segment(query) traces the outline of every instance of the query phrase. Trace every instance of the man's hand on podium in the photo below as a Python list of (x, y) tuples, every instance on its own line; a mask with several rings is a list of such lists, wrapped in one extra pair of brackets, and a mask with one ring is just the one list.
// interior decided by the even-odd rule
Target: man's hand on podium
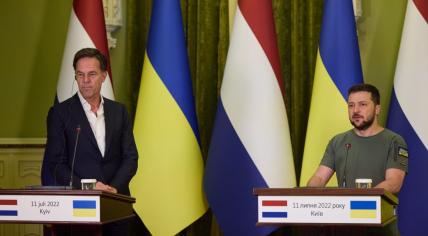
[(111, 186), (110, 186), (98, 181), (96, 184), (95, 188), (96, 190), (100, 190), (114, 193), (117, 193), (117, 189)]

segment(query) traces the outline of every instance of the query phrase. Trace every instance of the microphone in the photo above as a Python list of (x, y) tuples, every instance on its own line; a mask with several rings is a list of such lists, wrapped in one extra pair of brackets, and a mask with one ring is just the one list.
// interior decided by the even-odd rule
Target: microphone
[(80, 125), (77, 125), (76, 130), (76, 137), (74, 149), (73, 153), (72, 162), (70, 178), (69, 188), (73, 189), (73, 184), (74, 168), (75, 159), (76, 155), (78, 142), (79, 136), (81, 130)]
[(346, 188), (346, 172), (347, 162), (349, 150), (351, 149), (352, 145), (350, 143), (346, 143), (345, 146), (346, 149), (345, 164), (343, 172), (343, 176), (342, 185), (343, 188)]

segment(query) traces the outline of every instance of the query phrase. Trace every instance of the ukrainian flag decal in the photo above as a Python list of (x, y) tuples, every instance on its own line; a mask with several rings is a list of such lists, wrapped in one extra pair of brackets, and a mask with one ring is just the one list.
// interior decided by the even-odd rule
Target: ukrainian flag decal
[(94, 200), (73, 200), (73, 216), (76, 217), (96, 217), (96, 201)]
[(376, 201), (350, 201), (350, 217), (353, 218), (362, 218), (360, 219), (367, 218), (376, 218), (377, 209), (376, 205)]

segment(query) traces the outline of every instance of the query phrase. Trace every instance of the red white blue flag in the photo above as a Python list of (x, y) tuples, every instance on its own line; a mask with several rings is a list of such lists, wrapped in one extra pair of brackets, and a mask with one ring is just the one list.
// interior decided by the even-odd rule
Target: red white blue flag
[(0, 202), (0, 218), (1, 220), (1, 216), (18, 216), (17, 201), (16, 199), (1, 199)]
[(428, 197), (428, 190), (425, 186), (428, 179), (428, 153), (427, 149), (428, 145), (428, 95), (427, 91), (428, 85), (428, 1), (422, 0), (409, 0), (404, 24), (394, 81), (394, 86), (391, 101), (387, 127), (403, 136), (408, 145), (408, 151), (409, 161), (408, 172), (399, 195), (398, 222), (401, 235), (426, 235), (428, 231), (428, 227), (426, 215), (428, 214), (428, 206), (425, 202)]
[(218, 106), (208, 157), (204, 179), (204, 186), (208, 201), (223, 233), (227, 235), (267, 235), (277, 227), (257, 227), (256, 223), (258, 219), (257, 208), (258, 204), (257, 197), (253, 195), (253, 188), (286, 187), (292, 187), (296, 185), (294, 165), (286, 110), (284, 102), (284, 90), (282, 84), (280, 65), (271, 1), (239, 0), (236, 12), (233, 29)]

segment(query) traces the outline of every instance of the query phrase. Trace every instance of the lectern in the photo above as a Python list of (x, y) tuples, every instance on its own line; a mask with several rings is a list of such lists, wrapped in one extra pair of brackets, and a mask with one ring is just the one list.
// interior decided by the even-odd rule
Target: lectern
[(258, 196), (258, 225), (282, 224), (283, 225), (329, 225), (376, 226), (383, 226), (395, 220), (396, 216), (396, 207), (398, 204), (398, 200), (396, 196), (382, 189), (377, 188), (363, 189), (335, 188), (276, 188), (262, 189), (253, 189), (254, 194)]
[(51, 235), (57, 235), (56, 228), (61, 225), (72, 225), (78, 232), (87, 233), (91, 235), (102, 235), (101, 225), (116, 221), (134, 217), (132, 205), (136, 200), (128, 196), (95, 190), (46, 190), (40, 189), (10, 190), (0, 189), (0, 223), (21, 223), (48, 224), (52, 226)]

